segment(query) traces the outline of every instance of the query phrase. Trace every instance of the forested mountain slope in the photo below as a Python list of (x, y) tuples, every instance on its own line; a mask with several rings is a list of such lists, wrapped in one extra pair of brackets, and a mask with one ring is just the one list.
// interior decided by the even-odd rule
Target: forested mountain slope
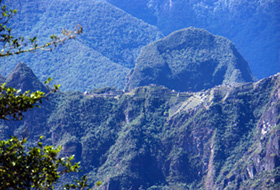
[(49, 76), (53, 77), (58, 83), (62, 84), (62, 89), (69, 90), (89, 90), (96, 87), (113, 86), (120, 89), (124, 87), (125, 78), (130, 68), (134, 68), (134, 62), (140, 51), (143, 46), (160, 38), (163, 36), (157, 28), (146, 23), (130, 15), (106, 2), (81, 0), (73, 1), (55, 0), (47, 1), (43, 0), (19, 1), (21, 0), (11, 1), (7, 0), (2, 2), (11, 8), (18, 9), (18, 13), (9, 23), (14, 29), (15, 35), (29, 37), (38, 36), (38, 42), (48, 41), (49, 37), (53, 34), (61, 34), (63, 28), (72, 29), (78, 24), (82, 26), (84, 31), (82, 35), (78, 36), (76, 41), (68, 42), (64, 45), (50, 52), (43, 52), (31, 54), (24, 54), (3, 59), (2, 62), (8, 62), (9, 64), (1, 64), (2, 75), (6, 75), (10, 73), (17, 63), (22, 62), (28, 64), (40, 78), (42, 80)]
[[(19, 13), (9, 24), (15, 29), (15, 33), (25, 36), (36, 36), (40, 39), (48, 38), (52, 33), (59, 34), (63, 28), (71, 28), (78, 24), (84, 26), (84, 33), (75, 40), (58, 47), (52, 52), (36, 52), (2, 59), (0, 82), (22, 90), (37, 90), (48, 91), (36, 75), (42, 80), (53, 75), (55, 83), (61, 83), (63, 89), (49, 95), (43, 102), (40, 108), (35, 108), (25, 113), (22, 121), (0, 121), (0, 139), (8, 139), (11, 134), (21, 138), (28, 131), (28, 147), (34, 146), (42, 135), (44, 145), (63, 146), (59, 156), (67, 156), (76, 155), (74, 161), (80, 162), (83, 170), (79, 175), (87, 175), (91, 185), (98, 181), (103, 181), (99, 189), (113, 190), (142, 189), (152, 190), (187, 189), (255, 189), (279, 189), (280, 182), (280, 73), (256, 82), (245, 60), (230, 41), (223, 37), (213, 35), (205, 30), (191, 27), (177, 31), (164, 38), (158, 29), (104, 1), (90, 0), (5, 0), (9, 7), (19, 9)], [(201, 1), (181, 0), (159, 1), (133, 0), (127, 1), (126, 7), (131, 7), (132, 3), (139, 8), (136, 15), (135, 10), (130, 13), (160, 27), (166, 34), (174, 30), (188, 25), (207, 26), (215, 34), (223, 33), (247, 43), (246, 47), (265, 65), (256, 63), (265, 74), (278, 72), (277, 62), (273, 62), (278, 45), (271, 40), (278, 36), (278, 13), (269, 11), (279, 6), (275, 0), (265, 1), (209, 0)], [(72, 180), (73, 175), (64, 175), (55, 188), (62, 189), (62, 184)], [(124, 87), (126, 74), (131, 70), (126, 91), (118, 90)], [(264, 63), (266, 52), (271, 52), (271, 57)], [(246, 14), (241, 5), (250, 5)], [(101, 86), (112, 86), (108, 88), (95, 89)], [(246, 23), (253, 23), (248, 29)], [(153, 14), (152, 21), (147, 20)], [(72, 92), (66, 90), (80, 90)], [(210, 17), (204, 16), (213, 13)], [(259, 73), (258, 77), (265, 76)], [(265, 22), (267, 18), (271, 23)]]
[[(172, 91), (162, 86), (150, 86), (140, 87), (126, 93), (110, 89), (89, 92), (88, 94), (76, 92), (63, 93), (59, 92), (52, 95), (49, 100), (44, 102), (41, 109), (37, 108), (26, 114), (24, 120), (16, 122), (9, 121), (0, 123), (1, 139), (5, 138), (9, 135), (22, 135), (28, 126), (29, 142), (36, 142), (41, 135), (45, 136), (44, 143), (57, 145), (62, 145), (62, 156), (75, 154), (75, 161), (81, 161), (83, 173), (88, 175), (90, 182), (102, 181), (101, 189), (217, 189), (278, 189), (280, 180), (280, 153), (279, 149), (280, 135), (280, 74), (253, 83), (218, 86), (202, 92), (190, 93)], [(21, 69), (16, 69), (15, 73), (24, 70), (31, 72), (21, 63)], [(25, 77), (23, 83), (32, 78)], [(70, 180), (69, 176), (62, 181)]]
[[(216, 35), (224, 36), (231, 40), (244, 58), (248, 61), (252, 73), (258, 78), (267, 77), (280, 71), (279, 51), (280, 47), (279, 37), (280, 25), (280, 17), (279, 13), (280, 5), (278, 0), (264, 1), (211, 0), (197, 1), (181, 0), (163, 1), (145, 0), (133, 1), (115, 0), (101, 1), (95, 0), (91, 1), (83, 0), (71, 1), (21, 0), (3, 0), (3, 4), (7, 4), (13, 8), (17, 8), (19, 13), (10, 21), (15, 30), (15, 34), (20, 34), (24, 36), (39, 36), (41, 40), (48, 39), (51, 34), (60, 34), (63, 28), (71, 29), (77, 24), (81, 24), (84, 28), (84, 34), (78, 38), (78, 42), (67, 44), (51, 53), (44, 52), (37, 55), (27, 54), (3, 60), (3, 62), (10, 62), (9, 66), (1, 66), (2, 74), (6, 76), (10, 73), (17, 63), (24, 62), (31, 66), (35, 73), (43, 80), (49, 75), (54, 77), (62, 85), (64, 90), (88, 90), (96, 87), (113, 86), (119, 89), (123, 88), (126, 75), (133, 66), (142, 47), (163, 37), (160, 30), (146, 23), (155, 24), (164, 34), (168, 34), (176, 30), (192, 26), (205, 29)], [(89, 71), (85, 73), (82, 68)]]
[(205, 30), (191, 27), (177, 31), (164, 38), (146, 46), (142, 49), (141, 53), (136, 62), (136, 66), (130, 73), (128, 77), (128, 82), (126, 86), (126, 90), (131, 90), (136, 87), (152, 84), (162, 85), (177, 91), (198, 91), (208, 89), (221, 84), (230, 84), (246, 82), (252, 82), (254, 79), (249, 68), (247, 63), (239, 53), (231, 42), (225, 38), (219, 36), (215, 36)]
[(197, 1), (191, 0), (107, 0), (107, 1), (133, 15), (136, 17), (156, 26), (166, 35), (176, 30), (192, 26), (205, 29), (216, 35), (220, 35), (230, 39), (248, 62), (253, 74), (258, 78), (267, 77), (280, 71), (280, 57), (279, 53), (280, 47), (280, 0), (202, 0)]

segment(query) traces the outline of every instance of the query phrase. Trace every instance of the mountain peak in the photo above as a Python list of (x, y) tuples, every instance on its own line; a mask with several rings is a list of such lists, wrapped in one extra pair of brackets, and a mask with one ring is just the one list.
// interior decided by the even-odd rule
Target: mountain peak
[(32, 92), (33, 91), (41, 90), (39, 91), (47, 92), (47, 89), (35, 75), (30, 67), (23, 63), (19, 63), (13, 71), (8, 77), (6, 81), (6, 85), (9, 87), (14, 87), (12, 88), (21, 89), (23, 92), (29, 90)]
[(126, 90), (130, 90), (136, 87), (152, 84), (164, 85), (170, 89), (173, 89), (179, 91), (198, 91), (211, 88), (217, 85), (224, 84), (248, 82), (252, 82), (254, 78), (248, 66), (248, 64), (235, 48), (232, 42), (225, 38), (220, 36), (216, 36), (203, 29), (200, 29), (191, 27), (177, 31), (164, 38), (146, 46), (142, 49), (141, 53), (136, 62), (136, 65), (134, 69), (130, 74), (128, 83), (126, 86)]

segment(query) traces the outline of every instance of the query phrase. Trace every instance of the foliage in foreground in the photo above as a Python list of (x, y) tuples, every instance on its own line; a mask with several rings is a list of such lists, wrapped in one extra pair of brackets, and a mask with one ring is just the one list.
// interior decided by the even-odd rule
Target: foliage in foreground
[[(60, 85), (53, 85), (53, 86), (52, 90), (48, 85), (49, 92), (47, 93), (40, 91), (37, 90), (36, 92), (30, 92), (30, 90), (26, 91), (22, 94), (21, 91), (11, 87), (7, 87), (4, 82), (0, 87), (0, 119), (9, 120), (13, 119), (14, 120), (22, 120), (23, 116), (23, 112), (25, 112), (35, 107), (41, 107), (36, 103), (42, 103), (42, 100), (46, 98), (52, 93), (56, 92), (59, 89)], [(45, 84), (49, 84), (52, 80), (52, 78), (48, 78), (45, 82)]]
[[(17, 137), (13, 137), (6, 141), (0, 141), (0, 185), (1, 189), (26, 189), (30, 188), (41, 189), (46, 189), (53, 188), (53, 184), (59, 179), (60, 175), (71, 172), (77, 172), (79, 168), (78, 163), (72, 163), (71, 161), (74, 157), (74, 156), (67, 158), (57, 158), (58, 154), (62, 147), (55, 149), (51, 146), (42, 146), (42, 142), (40, 140), (37, 147), (28, 148), (28, 151), (25, 151), (26, 147), (23, 146), (27, 141), (26, 137), (21, 140), (20, 141)], [(83, 182), (79, 184), (85, 187), (87, 183)]]
[[(20, 140), (16, 137), (12, 136), (9, 140), (0, 140), (0, 189), (53, 189), (55, 184), (57, 183), (61, 175), (73, 172), (78, 172), (80, 167), (78, 163), (72, 163), (74, 156), (69, 157), (67, 158), (59, 157), (59, 153), (62, 147), (55, 149), (51, 146), (42, 146), (42, 140), (43, 136), (41, 136), (37, 146), (31, 147), (26, 147), (27, 140), (24, 135), (23, 140)], [(82, 33), (82, 28), (79, 24), (73, 31), (62, 30), (63, 35), (60, 38), (52, 34), (50, 42), (40, 45), (36, 41), (37, 37), (30, 38), (27, 42), (24, 37), (14, 37), (12, 34), (12, 29), (7, 27), (8, 22), (17, 12), (17, 10), (7, 9), (7, 6), (1, 6), (0, 22), (0, 40), (1, 46), (0, 57), (7, 57), (13, 55), (36, 51), (37, 50), (50, 50), (70, 39), (74, 39), (76, 35)], [(23, 116), (23, 113), (35, 107), (39, 107), (38, 102), (42, 103), (42, 99), (46, 98), (49, 94), (57, 91), (60, 85), (54, 85), (54, 89), (49, 89), (49, 91), (46, 95), (43, 91), (38, 91), (31, 93), (27, 91), (23, 93), (16, 89), (11, 87), (6, 87), (4, 83), (0, 88), (0, 120), (22, 120)], [(75, 180), (76, 184), (70, 184), (64, 185), (65, 189), (88, 189), (87, 179), (86, 175), (79, 180)], [(48, 78), (44, 84), (48, 84), (52, 79)], [(0, 0), (0, 6), (3, 1)], [(100, 186), (100, 182), (96, 184)]]

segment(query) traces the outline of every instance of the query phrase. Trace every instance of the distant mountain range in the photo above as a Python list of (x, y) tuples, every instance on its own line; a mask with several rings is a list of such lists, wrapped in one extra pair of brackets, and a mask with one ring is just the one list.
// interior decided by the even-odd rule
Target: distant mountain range
[(42, 81), (49, 77), (54, 77), (54, 81), (61, 84), (63, 90), (78, 90), (83, 91), (95, 88), (107, 86), (115, 87), (120, 89), (124, 88), (125, 78), (130, 69), (134, 67), (134, 62), (139, 54), (142, 47), (162, 37), (162, 33), (155, 27), (148, 24), (130, 15), (106, 2), (81, 0), (77, 1), (50, 1), (46, 4), (44, 0), (33, 0), (31, 1), (8, 1), (7, 4), (19, 10), (18, 14), (12, 19), (10, 23), (15, 30), (15, 35), (28, 36), (38, 36), (43, 42), (48, 40), (52, 34), (62, 34), (62, 28), (73, 29), (78, 23), (83, 27), (84, 33), (78, 37), (76, 41), (69, 42), (51, 52), (29, 53), (2, 59), (3, 62), (9, 62), (9, 64), (1, 65), (2, 75), (7, 75), (20, 62), (28, 64)]
[(44, 80), (49, 76), (62, 85), (62, 90), (76, 90), (83, 91), (106, 86), (123, 89), (127, 74), (134, 67), (136, 59), (139, 55), (141, 48), (171, 33), (176, 30), (192, 26), (205, 29), (216, 35), (224, 36), (230, 39), (248, 63), (253, 75), (260, 79), (280, 72), (280, 62), (279, 58), (280, 40), (280, 4), (278, 0), (263, 1), (211, 0), (196, 1), (184, 0), (166, 0), (162, 1), (146, 0), (131, 1), (117, 0), (98, 1), (78, 0), (74, 1), (52, 0), (4, 0), (2, 4), (7, 4), (10, 8), (18, 8), (18, 13), (10, 22), (15, 34), (29, 37), (38, 36), (41, 42), (46, 41), (53, 34), (61, 34), (62, 28), (73, 29), (78, 23), (84, 27), (84, 33), (74, 42), (70, 42), (52, 52), (45, 52), (33, 54), (27, 54), (1, 59), (10, 64), (0, 65), (2, 75), (7, 76), (19, 62), (27, 63), (40, 79)]
[[(42, 108), (33, 110), (25, 114), (24, 120), (16, 122), (0, 122), (0, 139), (4, 139), (11, 135), (21, 135), (28, 128), (30, 145), (43, 135), (45, 144), (62, 145), (62, 150), (61, 156), (75, 155), (75, 161), (81, 162), (83, 173), (88, 176), (90, 183), (102, 181), (101, 189), (113, 190), (140, 189), (155, 190), (182, 189), (276, 189), (280, 184), (280, 152), (279, 148), (280, 136), (280, 74), (252, 83), (254, 80), (247, 63), (238, 52), (230, 41), (222, 37), (213, 35), (205, 30), (194, 28), (187, 28), (173, 33), (165, 38), (148, 45), (143, 48), (134, 68), (130, 74), (125, 92), (112, 88), (102, 88), (84, 92), (58, 92), (53, 94), (43, 103)], [(15, 87), (24, 91), (29, 89), (33, 91), (46, 89), (26, 64), (20, 63), (7, 78), (1, 77), (2, 82), (6, 82), (8, 86)], [(70, 176), (63, 176), (61, 181), (66, 182), (73, 178)]]
[(280, 11), (280, 1), (278, 0), (226, 0), (201, 0), (197, 1), (191, 0), (132, 0), (128, 1), (124, 0), (107, 0), (107, 1), (136, 17), (142, 19), (146, 22), (156, 26), (166, 35), (171, 33), (177, 30), (192, 26), (205, 29), (216, 35), (220, 35), (230, 39), (248, 62), (253, 74), (260, 79), (274, 74), (280, 71)]

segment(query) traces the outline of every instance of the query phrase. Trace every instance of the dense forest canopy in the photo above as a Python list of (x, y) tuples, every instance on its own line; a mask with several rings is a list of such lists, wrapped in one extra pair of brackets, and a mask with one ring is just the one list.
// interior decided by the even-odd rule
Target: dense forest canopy
[[(1, 97), (0, 144), (0, 189), (17, 188), (52, 188), (56, 189), (89, 188), (112, 190), (143, 189), (152, 190), (183, 189), (278, 189), (280, 185), (280, 88), (279, 61), (279, 1), (275, 0), (266, 1), (210, 0), (197, 1), (183, 0), (140, 0), (136, 1), (112, 0), (79, 0), (75, 1), (53, 0), (3, 0), (2, 3), (7, 4), (8, 13), (3, 7), (1, 21), (8, 17), (8, 22), (0, 26), (2, 45), (5, 45), (0, 66)], [(51, 78), (47, 78), (52, 76), (57, 85), (50, 87)], [(71, 34), (84, 32), (73, 40)], [(50, 51), (36, 51), (47, 47)], [(77, 26), (76, 30), (65, 30)], [(9, 55), (18, 51), (19, 55)], [(263, 79), (258, 81), (253, 75)], [(80, 169), (81, 173), (74, 173)], [(33, 52), (24, 52), (29, 49)]]

